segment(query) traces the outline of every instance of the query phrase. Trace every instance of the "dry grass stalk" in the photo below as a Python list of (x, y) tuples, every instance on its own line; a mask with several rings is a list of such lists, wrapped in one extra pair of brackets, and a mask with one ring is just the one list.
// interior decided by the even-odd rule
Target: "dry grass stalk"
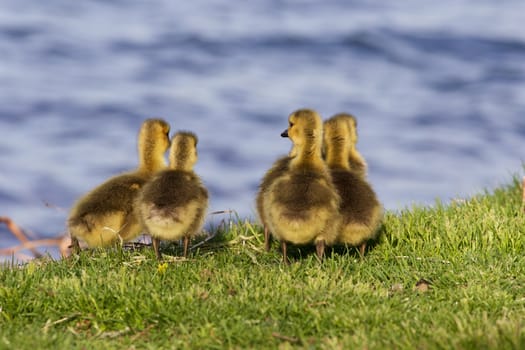
[[(0, 255), (15, 256), (21, 260), (29, 260), (32, 258), (41, 258), (43, 255), (35, 248), (42, 246), (57, 246), (62, 257), (66, 257), (70, 255), (70, 238), (66, 235), (60, 237), (34, 240), (29, 240), (22, 230), (14, 221), (7, 217), (0, 217), (0, 223), (4, 223), (8, 229), (21, 243), (20, 245), (0, 249)], [(19, 252), (26, 249), (33, 253), (33, 257), (21, 253)]]
[[(21, 243), (24, 244), (29, 243), (30, 241), (23, 232), (17, 224), (9, 218), (7, 217), (0, 217), (0, 222), (5, 224), (6, 226)], [(28, 248), (37, 259), (43, 255), (37, 250), (33, 247), (29, 247), (31, 248)]]

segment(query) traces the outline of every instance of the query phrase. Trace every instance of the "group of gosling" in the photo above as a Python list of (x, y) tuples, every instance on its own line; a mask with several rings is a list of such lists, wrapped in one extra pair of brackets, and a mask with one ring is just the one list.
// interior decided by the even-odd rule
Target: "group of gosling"
[[(383, 215), (383, 209), (367, 179), (367, 164), (356, 148), (357, 135), (355, 118), (348, 114), (337, 114), (323, 123), (318, 113), (309, 109), (300, 109), (290, 114), (288, 127), (280, 136), (290, 138), (293, 144), (289, 154), (277, 160), (263, 177), (257, 194), (256, 203), (260, 220), (264, 227), (265, 249), (270, 250), (271, 236), (280, 241), (284, 263), (288, 264), (287, 243), (301, 245), (314, 243), (319, 260), (323, 258), (326, 245), (342, 244), (358, 247), (361, 255), (365, 252), (367, 242), (377, 236)], [(142, 124), (138, 139), (139, 167), (133, 171), (112, 177), (79, 199), (72, 208), (67, 222), (74, 252), (80, 251), (79, 239), (84, 241), (88, 247), (101, 247), (133, 240), (143, 232), (152, 236), (152, 245), (157, 258), (162, 258), (159, 248), (161, 240), (175, 241), (183, 238), (183, 256), (187, 257), (189, 242), (202, 228), (207, 210), (209, 198), (208, 191), (193, 168), (197, 160), (197, 136), (191, 132), (181, 131), (174, 134), (170, 144), (168, 123), (161, 119), (148, 119)], [(165, 164), (164, 155), (169, 147), (169, 166)]]

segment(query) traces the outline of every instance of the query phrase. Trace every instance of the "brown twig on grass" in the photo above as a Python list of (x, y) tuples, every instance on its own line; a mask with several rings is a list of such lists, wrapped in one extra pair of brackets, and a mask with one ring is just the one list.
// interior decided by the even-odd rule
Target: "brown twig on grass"
[(272, 335), (275, 338), (286, 341), (290, 343), (299, 343), (300, 341), (300, 339), (298, 338), (287, 336), (280, 334), (276, 332), (273, 332)]
[(35, 248), (42, 246), (57, 246), (62, 257), (68, 257), (70, 254), (70, 237), (65, 234), (59, 237), (36, 240), (29, 240), (18, 225), (8, 217), (0, 217), (0, 222), (5, 223), (8, 229), (21, 241), (20, 245), (0, 249), (0, 255), (14, 255), (23, 260), (30, 260), (32, 257), (20, 253), (20, 251), (26, 249), (30, 250), (35, 258), (41, 258), (43, 255)]
[(62, 257), (67, 257), (71, 254), (69, 248), (70, 242), (69, 237), (65, 236), (60, 237), (45, 239), (35, 240), (18, 245), (6, 248), (0, 249), (0, 256), (8, 256), (12, 255), (16, 257), (21, 260), (30, 260), (35, 258), (19, 252), (25, 249), (29, 249), (30, 250), (40, 246), (57, 246), (59, 250)]
[[(52, 238), (46, 239), (35, 240), (23, 243), (19, 245), (13, 246), (8, 248), (4, 248), (0, 249), (0, 255), (9, 255), (16, 254), (20, 251), (26, 249), (32, 250), (36, 247), (43, 246), (59, 246), (60, 242), (63, 238)], [(37, 257), (41, 257), (41, 255)]]
[[(23, 245), (29, 243), (30, 243), (30, 241), (23, 232), (17, 224), (9, 218), (7, 217), (0, 217), (0, 222), (5, 224), (7, 227), (13, 234)], [(28, 247), (28, 248), (36, 258), (38, 258), (42, 257), (42, 254), (35, 249), (35, 247), (31, 246), (32, 247)]]

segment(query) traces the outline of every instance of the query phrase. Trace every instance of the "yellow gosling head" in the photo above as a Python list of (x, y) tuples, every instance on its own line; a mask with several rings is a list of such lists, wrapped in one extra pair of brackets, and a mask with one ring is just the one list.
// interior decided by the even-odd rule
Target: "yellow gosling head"
[(197, 147), (198, 139), (194, 133), (186, 131), (180, 131), (175, 134), (172, 140), (169, 156), (170, 168), (180, 170), (191, 171), (198, 159)]
[(351, 147), (355, 147), (358, 141), (357, 126), (357, 122), (356, 118), (352, 114), (346, 113), (340, 113), (335, 115), (330, 119), (334, 119), (347, 124), (347, 128), (346, 130), (348, 134), (350, 145)]
[(300, 151), (304, 154), (320, 154), (322, 143), (322, 121), (320, 116), (316, 111), (309, 109), (301, 109), (291, 113), (288, 119), (289, 123), (288, 128), (280, 135), (283, 137), (289, 137), (293, 143), (292, 153), (291, 156), (296, 156)]
[(144, 121), (139, 132), (138, 142), (139, 164), (139, 170), (149, 172), (154, 172), (160, 170), (165, 167), (164, 155), (170, 144), (169, 137), (170, 126), (164, 119), (152, 118)]
[(354, 152), (357, 141), (357, 121), (353, 115), (346, 113), (339, 113), (324, 122), (323, 150), (326, 162), (330, 168), (337, 168), (350, 169), (349, 156)]

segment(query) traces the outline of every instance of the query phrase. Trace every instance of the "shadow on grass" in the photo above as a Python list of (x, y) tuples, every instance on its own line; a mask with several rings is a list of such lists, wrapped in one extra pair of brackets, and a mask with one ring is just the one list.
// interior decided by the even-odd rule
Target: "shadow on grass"
[[(316, 255), (316, 249), (314, 244), (296, 245), (288, 243), (287, 248), (287, 255), (290, 260), (295, 261), (304, 259), (312, 255)], [(349, 245), (337, 244), (333, 246), (329, 246), (325, 248), (325, 259), (334, 255), (343, 256), (347, 256), (350, 258), (361, 258), (358, 247), (351, 246)], [(365, 256), (375, 249), (377, 245), (381, 244), (386, 230), (384, 225), (382, 225), (379, 230), (376, 238), (367, 241), (367, 244), (365, 252)], [(271, 246), (270, 253), (275, 252), (281, 254), (281, 249), (280, 242), (273, 240)]]
[[(263, 229), (258, 223), (240, 219), (234, 211), (221, 211), (214, 214), (228, 214), (225, 218), (220, 219), (217, 225), (210, 224), (204, 232), (191, 240), (188, 253), (188, 258), (228, 251), (247, 250), (248, 255), (259, 258), (264, 256), (268, 258), (262, 260), (268, 262), (282, 261), (280, 241), (272, 240), (270, 251), (266, 252), (264, 248), (264, 238)], [(315, 244), (298, 245), (288, 244), (287, 254), (291, 262), (297, 262), (316, 255)], [(353, 259), (361, 258), (358, 247), (338, 245), (325, 248), (325, 259), (335, 256), (346, 256)], [(135, 242), (125, 243), (122, 247), (123, 251), (140, 253), (155, 261), (155, 258), (151, 242), (146, 239), (141, 242)], [(161, 241), (160, 250), (163, 255), (181, 259), (183, 252), (183, 239), (175, 241)], [(365, 256), (373, 250), (382, 241), (382, 237), (385, 233), (385, 229), (382, 225), (376, 239), (368, 241)]]

